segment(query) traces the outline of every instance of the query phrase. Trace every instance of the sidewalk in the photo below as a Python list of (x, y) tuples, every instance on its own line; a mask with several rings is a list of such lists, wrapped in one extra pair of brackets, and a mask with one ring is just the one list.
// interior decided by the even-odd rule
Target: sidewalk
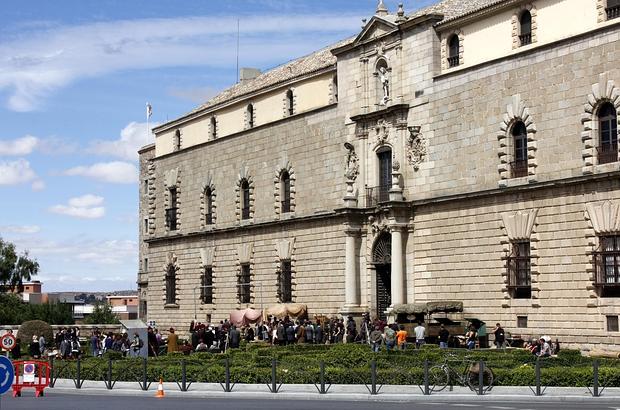
[[(501, 386), (495, 387), (487, 394), (479, 396), (466, 387), (457, 386), (451, 391), (447, 388), (440, 392), (425, 396), (418, 386), (386, 385), (380, 388), (378, 395), (371, 395), (364, 385), (332, 385), (327, 394), (319, 394), (314, 385), (282, 385), (277, 394), (271, 393), (267, 385), (253, 384), (236, 384), (230, 393), (224, 392), (221, 386), (215, 383), (192, 383), (187, 392), (181, 392), (175, 382), (164, 382), (164, 388), (166, 396), (181, 397), (207, 397), (220, 398), (231, 397), (252, 399), (256, 398), (320, 400), (337, 400), (354, 401), (358, 400), (395, 401), (429, 401), (433, 402), (452, 401), (494, 401), (517, 398), (521, 401), (549, 401), (556, 402), (571, 401), (620, 400), (620, 387), (605, 388), (599, 398), (593, 397), (586, 387), (548, 387), (542, 396), (537, 396), (526, 386), (505, 387)], [(157, 383), (152, 383), (148, 391), (142, 391), (137, 382), (117, 382), (112, 390), (107, 390), (103, 381), (85, 381), (81, 389), (76, 389), (72, 379), (58, 379), (54, 388), (47, 388), (46, 393), (105, 395), (121, 396), (126, 395), (152, 397), (157, 389)]]

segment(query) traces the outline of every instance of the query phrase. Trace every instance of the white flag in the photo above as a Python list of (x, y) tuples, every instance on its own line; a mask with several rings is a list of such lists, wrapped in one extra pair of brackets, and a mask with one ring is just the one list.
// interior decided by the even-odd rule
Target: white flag
[(152, 115), (152, 108), (151, 104), (147, 102), (146, 107), (146, 111), (147, 119), (149, 119)]

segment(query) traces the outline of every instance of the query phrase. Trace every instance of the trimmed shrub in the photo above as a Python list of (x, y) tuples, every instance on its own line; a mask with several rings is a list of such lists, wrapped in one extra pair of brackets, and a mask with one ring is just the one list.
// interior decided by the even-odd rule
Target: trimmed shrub
[[(21, 340), (21, 341), (27, 345), (32, 341), (32, 336), (35, 335), (39, 338), (42, 334), (45, 339), (48, 347), (52, 345), (54, 341), (52, 327), (47, 323), (43, 321), (39, 320), (32, 320), (23, 323), (20, 327), (18, 332), (18, 336)], [(22, 353), (27, 353), (27, 349), (26, 351)]]

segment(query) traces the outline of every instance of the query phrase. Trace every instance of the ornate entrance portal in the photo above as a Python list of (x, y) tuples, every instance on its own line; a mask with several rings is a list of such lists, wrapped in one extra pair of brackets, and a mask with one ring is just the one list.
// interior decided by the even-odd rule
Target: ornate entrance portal
[(387, 319), (386, 318), (385, 312), (391, 304), (391, 235), (388, 233), (382, 233), (374, 244), (372, 255), (372, 262), (375, 268), (376, 274), (376, 303), (377, 317), (383, 320)]

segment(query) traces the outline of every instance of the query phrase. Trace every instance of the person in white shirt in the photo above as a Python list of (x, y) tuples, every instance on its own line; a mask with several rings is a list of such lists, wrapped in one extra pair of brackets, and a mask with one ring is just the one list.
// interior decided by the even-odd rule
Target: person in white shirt
[(417, 326), (414, 328), (414, 332), (416, 337), (416, 348), (420, 349), (421, 345), (425, 344), (425, 328), (420, 321)]

